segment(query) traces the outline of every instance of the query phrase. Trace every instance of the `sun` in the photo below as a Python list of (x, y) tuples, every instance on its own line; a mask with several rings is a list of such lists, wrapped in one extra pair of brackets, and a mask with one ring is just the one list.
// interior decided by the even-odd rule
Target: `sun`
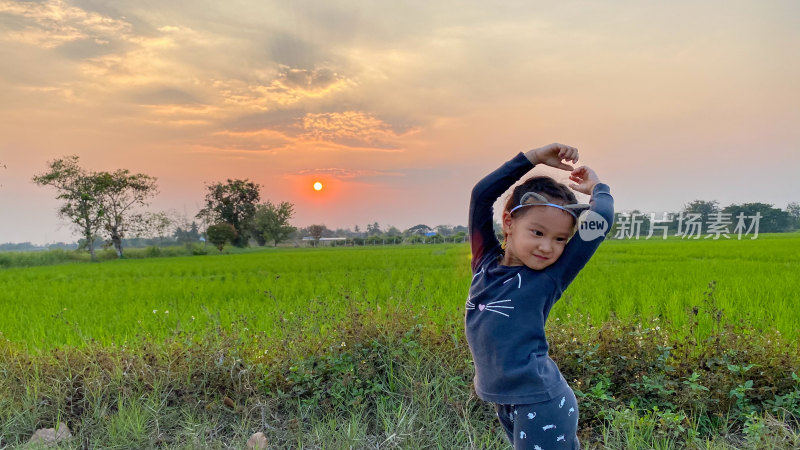
[(322, 190), (323, 186), (321, 182), (315, 182), (313, 185), (314, 190), (318, 191)]

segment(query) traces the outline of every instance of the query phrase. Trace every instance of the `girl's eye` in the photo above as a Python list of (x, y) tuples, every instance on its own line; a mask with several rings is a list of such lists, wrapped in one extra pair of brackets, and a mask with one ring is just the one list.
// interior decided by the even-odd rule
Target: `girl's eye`
[(555, 239), (559, 242), (566, 242), (567, 240), (568, 239), (561, 237), (559, 237)]
[(539, 236), (543, 236), (543, 233), (537, 230), (531, 230), (534, 235)]

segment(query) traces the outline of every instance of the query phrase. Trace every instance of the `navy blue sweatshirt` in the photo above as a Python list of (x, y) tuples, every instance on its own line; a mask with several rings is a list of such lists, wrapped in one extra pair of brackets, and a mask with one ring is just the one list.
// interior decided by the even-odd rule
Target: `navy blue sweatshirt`
[(591, 209), (580, 216), (580, 229), (568, 242), (561, 256), (556, 262), (542, 270), (534, 270), (524, 266), (505, 266), (500, 264), (503, 251), (493, 229), (493, 205), (497, 198), (529, 171), (534, 165), (521, 153), (477, 183), (472, 192), (469, 215), (469, 228), (472, 256), (472, 280), (466, 305), (465, 321), (467, 338), (475, 366), (475, 389), (479, 398), (489, 402), (505, 404), (529, 404), (551, 400), (569, 388), (555, 363), (548, 355), (548, 344), (545, 334), (545, 323), (553, 305), (595, 252), (613, 223), (613, 199), (608, 185), (601, 183), (594, 186), (590, 203)]

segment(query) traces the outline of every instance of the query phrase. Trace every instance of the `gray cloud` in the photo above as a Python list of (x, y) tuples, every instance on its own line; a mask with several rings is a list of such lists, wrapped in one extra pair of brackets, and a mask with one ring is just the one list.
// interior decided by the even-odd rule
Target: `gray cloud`
[(323, 89), (331, 85), (341, 78), (338, 74), (329, 69), (314, 69), (316, 70), (300, 69), (284, 68), (281, 72), (278, 78), (279, 82), (287, 87), (304, 90), (311, 91)]
[(398, 139), (404, 135), (413, 132), (416, 128), (409, 126), (396, 126), (383, 120), (378, 116), (369, 113), (358, 111), (339, 111), (319, 113), (312, 113), (298, 109), (293, 109), (250, 116), (236, 121), (234, 127), (240, 132), (247, 131), (270, 130), (282, 133), (288, 137), (309, 140), (316, 140), (329, 142), (349, 147), (368, 147), (387, 150), (400, 149)]
[(120, 41), (103, 41), (95, 39), (80, 39), (64, 43), (54, 50), (57, 53), (71, 60), (81, 60), (89, 58), (93, 58), (119, 52), (123, 50), (124, 46)]
[(262, 113), (245, 115), (231, 120), (224, 121), (221, 125), (222, 128), (236, 132), (244, 132), (255, 131), (263, 129), (288, 130), (295, 126), (298, 120), (302, 117), (305, 112), (302, 109), (296, 109), (275, 110)]
[(278, 32), (268, 38), (267, 45), (271, 59), (274, 63), (309, 70), (314, 68), (321, 56), (321, 52), (316, 45), (297, 35), (282, 32)]
[(131, 100), (139, 104), (157, 105), (178, 104), (198, 104), (202, 102), (193, 95), (183, 90), (172, 87), (162, 87), (142, 90), (130, 94)]

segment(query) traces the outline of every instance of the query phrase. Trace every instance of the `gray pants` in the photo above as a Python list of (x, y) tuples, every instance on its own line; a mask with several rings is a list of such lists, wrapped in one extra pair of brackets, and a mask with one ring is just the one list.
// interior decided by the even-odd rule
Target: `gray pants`
[(580, 449), (580, 444), (577, 436), (578, 414), (577, 400), (573, 392), (570, 388), (568, 391), (547, 402), (523, 405), (513, 405), (495, 404), (497, 415), (509, 438), (515, 450)]

